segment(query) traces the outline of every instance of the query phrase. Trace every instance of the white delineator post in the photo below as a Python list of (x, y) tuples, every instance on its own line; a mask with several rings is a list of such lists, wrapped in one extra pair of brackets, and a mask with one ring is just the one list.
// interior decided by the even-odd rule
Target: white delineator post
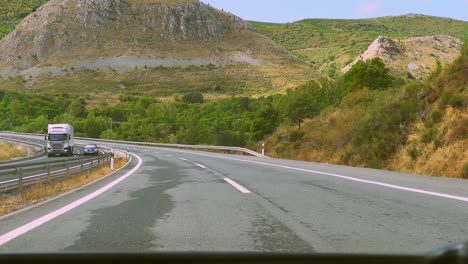
[(114, 153), (112, 148), (111, 151), (111, 155), (110, 170), (113, 171), (114, 171)]
[(266, 155), (265, 154), (265, 149), (264, 148), (265, 144), (263, 143), (262, 143), (262, 156)]

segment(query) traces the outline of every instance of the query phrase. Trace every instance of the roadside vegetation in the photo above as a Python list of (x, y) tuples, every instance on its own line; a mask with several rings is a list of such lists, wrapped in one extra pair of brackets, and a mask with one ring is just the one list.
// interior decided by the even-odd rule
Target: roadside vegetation
[(6, 161), (10, 160), (14, 158), (24, 157), (27, 155), (27, 151), (24, 147), (20, 145), (14, 144), (8, 142), (4, 142), (0, 141), (0, 161)]
[[(366, 83), (365, 79), (357, 78), (357, 82), (352, 82), (353, 91), (346, 94), (337, 103), (326, 108), (318, 114), (306, 119), (300, 130), (295, 126), (283, 124), (270, 136), (266, 138), (267, 154), (274, 157), (305, 160), (402, 171), (426, 175), (468, 178), (468, 114), (467, 110), (468, 104), (468, 45), (465, 43), (460, 56), (454, 63), (444, 68), (439, 65), (428, 80), (409, 82), (405, 84), (391, 85), (384, 89), (382, 85), (373, 89), (360, 84)], [(341, 78), (342, 81), (351, 79), (346, 75), (354, 73), (350, 71)], [(347, 87), (347, 84), (339, 84), (340, 87)]]

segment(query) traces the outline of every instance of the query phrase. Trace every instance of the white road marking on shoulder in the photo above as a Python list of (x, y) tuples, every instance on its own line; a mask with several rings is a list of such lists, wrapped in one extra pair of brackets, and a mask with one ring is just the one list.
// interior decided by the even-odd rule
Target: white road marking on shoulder
[(183, 158), (179, 158), (180, 160), (187, 161), (187, 159)]

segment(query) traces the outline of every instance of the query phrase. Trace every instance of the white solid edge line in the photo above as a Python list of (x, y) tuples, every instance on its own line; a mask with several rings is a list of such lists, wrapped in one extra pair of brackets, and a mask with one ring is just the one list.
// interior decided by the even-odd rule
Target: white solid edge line
[(187, 159), (183, 158), (179, 158), (180, 160), (187, 161)]
[(196, 163), (195, 164), (195, 165), (200, 167), (204, 169), (208, 168), (207, 167), (203, 165)]
[(172, 151), (192, 154), (197, 155), (217, 158), (244, 162), (264, 165), (294, 170), (307, 172), (325, 175), (348, 180), (358, 182), (384, 187), (422, 194), (439, 197), (466, 202), (468, 202), (468, 197), (459, 196), (442, 193), (407, 187), (397, 185), (374, 181), (361, 179), (353, 177), (343, 175), (312, 170), (293, 167), (283, 165), (261, 162), (225, 157), (199, 153), (180, 151), (182, 150), (170, 150)]
[(225, 177), (227, 178), (223, 178), (223, 179), (238, 190), (243, 193), (252, 193), (249, 190), (244, 187), (233, 180), (229, 178)]
[(28, 223), (11, 231), (0, 236), (0, 246), (1, 246), (15, 238), (24, 234), (57, 217), (64, 214), (73, 209), (95, 198), (101, 194), (107, 191), (130, 176), (140, 168), (143, 162), (141, 158), (137, 155), (133, 154), (138, 160), (138, 164), (131, 170), (122, 176), (101, 188), (86, 196), (50, 213)]

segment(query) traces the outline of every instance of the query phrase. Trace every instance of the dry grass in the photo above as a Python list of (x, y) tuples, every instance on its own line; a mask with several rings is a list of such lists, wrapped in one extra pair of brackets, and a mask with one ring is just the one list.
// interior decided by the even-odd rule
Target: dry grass
[(5, 161), (10, 160), (14, 158), (21, 157), (25, 157), (27, 153), (27, 149), (25, 146), (11, 143), (7, 142), (0, 142), (0, 161)]
[[(463, 139), (459, 138), (459, 130), (467, 128), (463, 124), (463, 120), (468, 120), (468, 112), (455, 109), (451, 107), (447, 107), (444, 111), (444, 116), (441, 122), (436, 126), (441, 139), (439, 143), (431, 142), (427, 144), (422, 143), (420, 139), (422, 131), (424, 131), (424, 123), (417, 123), (413, 134), (409, 136), (407, 143), (399, 149), (389, 162), (389, 168), (394, 170), (425, 175), (438, 176), (442, 176), (458, 178), (463, 178), (464, 164), (468, 162), (468, 139)], [(413, 151), (415, 158), (408, 154)]]
[[(336, 109), (332, 109), (315, 118), (305, 120), (299, 132), (297, 126), (280, 128), (271, 136), (265, 141), (266, 149), (266, 155), (272, 157), (299, 160), (331, 163), (336, 164), (340, 164), (342, 155), (343, 156), (347, 149), (353, 122), (356, 112), (351, 109), (345, 112)], [(291, 136), (297, 133), (305, 134), (297, 141), (291, 140)]]
[[(22, 193), (6, 194), (0, 194), (0, 215), (5, 215), (9, 213), (25, 207), (30, 206), (64, 193), (71, 190), (78, 188), (103, 177), (110, 173), (110, 169), (107, 164), (100, 167), (99, 169), (81, 174), (70, 178), (54, 180), (52, 183), (41, 183), (25, 188)], [(125, 165), (127, 160), (123, 159), (116, 159), (114, 168), (117, 169)]]
[[(468, 139), (463, 138), (467, 128), (468, 113), (464, 110), (448, 107), (444, 111), (442, 120), (437, 125), (439, 141), (434, 141), (426, 144), (421, 141), (421, 136), (425, 128), (424, 122), (419, 122), (414, 125), (413, 133), (409, 135), (407, 140), (386, 163), (386, 169), (422, 175), (441, 176), (459, 178), (468, 178), (464, 175), (468, 161)], [(358, 109), (350, 108), (345, 111), (338, 109), (322, 113), (322, 117), (318, 117), (306, 120), (301, 127), (301, 131), (304, 135), (296, 141), (291, 139), (291, 135), (298, 132), (297, 126), (285, 126), (277, 129), (273, 135), (268, 137), (265, 142), (266, 148), (266, 155), (276, 158), (281, 158), (337, 164), (343, 164), (363, 167), (367, 166), (354, 160), (352, 153), (352, 147), (350, 143), (352, 136), (352, 127), (357, 115), (361, 114)], [(415, 159), (409, 154), (412, 150), (417, 157)], [(257, 145), (257, 151), (261, 151), (261, 147)], [(346, 155), (350, 156), (345, 159)]]

